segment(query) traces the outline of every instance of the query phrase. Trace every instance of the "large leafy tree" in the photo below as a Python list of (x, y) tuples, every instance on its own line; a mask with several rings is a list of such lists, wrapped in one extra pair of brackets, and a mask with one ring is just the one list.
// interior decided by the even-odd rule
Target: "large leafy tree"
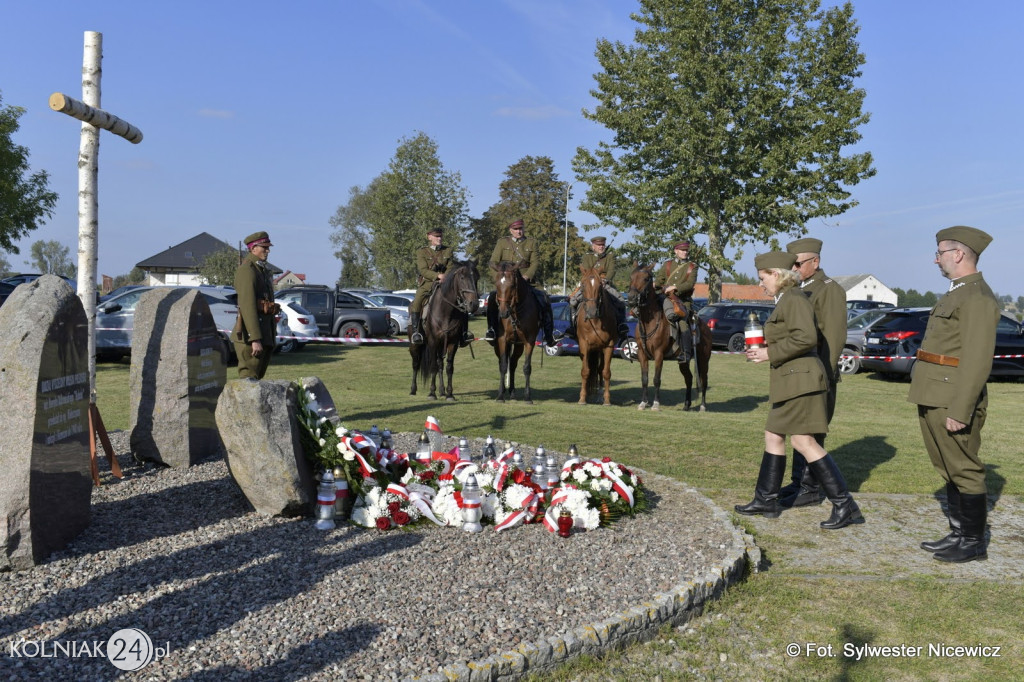
[(444, 242), (457, 250), (461, 248), (468, 219), (467, 212), (468, 191), (462, 186), (460, 173), (445, 170), (438, 155), (438, 145), (421, 131), (412, 137), (401, 139), (387, 170), (372, 180), (365, 189), (357, 187), (351, 189), (348, 204), (339, 207), (329, 223), (337, 229), (331, 236), (336, 256), (343, 261), (341, 283), (346, 286), (365, 284), (396, 288), (415, 286), (416, 274), (414, 251), (427, 243), (426, 233), (430, 228), (439, 227), (445, 231)]
[(18, 120), (25, 110), (20, 107), (4, 106), (0, 96), (0, 248), (17, 255), (19, 251), (14, 242), (40, 226), (45, 218), (51, 217), (59, 195), (48, 190), (48, 174), (41, 170), (29, 175), (28, 150), (14, 143), (12, 137), (19, 128)]
[(4, 253), (0, 252), (0, 278), (3, 278), (13, 274), (10, 263)]
[[(552, 159), (545, 156), (526, 156), (508, 168), (499, 187), (499, 201), (486, 210), (482, 217), (472, 221), (466, 250), (486, 267), (498, 238), (508, 235), (507, 224), (519, 219), (524, 220), (527, 235), (537, 239), (540, 262), (537, 279), (549, 285), (562, 282), (566, 235), (568, 235), (568, 278), (571, 286), (578, 278), (578, 265), (587, 248), (586, 242), (579, 236), (575, 224), (565, 222), (569, 186), (556, 175)], [(487, 280), (491, 275), (482, 268), (481, 273)]]
[(37, 272), (44, 274), (52, 274), (75, 278), (77, 271), (77, 267), (70, 257), (70, 249), (55, 240), (39, 240), (32, 243), (30, 250), (30, 260), (24, 262)]
[(661, 258), (678, 238), (706, 234), (708, 244), (696, 254), (708, 269), (712, 300), (720, 296), (720, 272), (731, 270), (745, 244), (778, 246), (778, 235), (800, 236), (811, 219), (841, 214), (856, 204), (847, 188), (874, 174), (870, 153), (843, 153), (862, 138), (857, 129), (870, 118), (862, 109), (865, 93), (854, 84), (864, 60), (857, 41), (858, 30), (851, 3), (821, 11), (816, 0), (640, 0), (640, 11), (631, 17), (640, 24), (633, 45), (599, 40), (596, 53), (603, 71), (595, 75), (597, 107), (583, 114), (613, 132), (612, 142), (602, 142), (593, 150), (579, 148), (573, 162), (577, 176), (591, 187), (581, 207), (619, 229), (635, 229), (635, 252)]
[(234, 247), (227, 247), (207, 255), (198, 266), (198, 272), (209, 285), (233, 285), (234, 277), (239, 265), (244, 257), (244, 252)]

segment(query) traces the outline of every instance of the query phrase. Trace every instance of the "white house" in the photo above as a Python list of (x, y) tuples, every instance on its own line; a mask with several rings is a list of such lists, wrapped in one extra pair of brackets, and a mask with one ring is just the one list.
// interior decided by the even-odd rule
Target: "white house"
[[(177, 245), (137, 263), (136, 267), (145, 271), (147, 275), (145, 284), (153, 286), (192, 286), (206, 284), (205, 279), (199, 273), (199, 267), (206, 256), (225, 249), (236, 249), (239, 253), (239, 262), (245, 254), (244, 248), (226, 243), (205, 232), (203, 232)], [(276, 274), (281, 272), (280, 268), (268, 263), (271, 272)]]
[(859, 275), (833, 276), (831, 278), (842, 286), (846, 292), (846, 300), (862, 300), (879, 301), (891, 304), (895, 306), (898, 302), (898, 295), (871, 274), (857, 274)]

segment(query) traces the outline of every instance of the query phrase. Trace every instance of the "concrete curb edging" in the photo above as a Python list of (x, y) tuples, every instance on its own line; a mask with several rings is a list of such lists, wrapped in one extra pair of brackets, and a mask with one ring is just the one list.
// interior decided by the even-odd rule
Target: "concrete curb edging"
[(664, 624), (680, 625), (701, 614), (706, 603), (721, 596), (727, 588), (741, 580), (748, 564), (755, 573), (762, 564), (761, 552), (751, 536), (734, 525), (728, 514), (692, 487), (670, 478), (643, 472), (646, 479), (658, 479), (661, 484), (682, 487), (686, 493), (699, 496), (714, 518), (732, 531), (732, 539), (720, 564), (712, 566), (701, 576), (677, 586), (672, 590), (654, 595), (637, 605), (609, 618), (534, 642), (524, 642), (514, 649), (490, 656), (481, 660), (455, 664), (435, 673), (407, 678), (420, 682), (502, 682), (521, 679), (528, 674), (550, 671), (574, 658), (585, 655), (597, 656), (604, 652), (652, 639)]

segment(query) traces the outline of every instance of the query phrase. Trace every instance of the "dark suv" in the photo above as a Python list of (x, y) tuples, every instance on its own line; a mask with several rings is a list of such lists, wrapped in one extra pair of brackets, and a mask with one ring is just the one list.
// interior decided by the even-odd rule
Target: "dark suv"
[[(908, 376), (916, 360), (916, 351), (920, 348), (931, 308), (900, 308), (889, 312), (869, 328), (861, 362), (863, 369), (897, 377)], [(1024, 376), (1024, 357), (1002, 357), (1024, 355), (1024, 326), (1004, 314), (997, 322), (995, 356), (990, 376)]]
[(718, 303), (707, 305), (701, 308), (696, 315), (707, 323), (712, 333), (712, 346), (725, 346), (731, 352), (743, 352), (745, 348), (744, 335), (744, 329), (750, 313), (754, 311), (762, 326), (774, 310), (774, 304), (738, 303)]
[(895, 308), (894, 304), (886, 302), (871, 300), (847, 300), (846, 304), (847, 310), (847, 318), (851, 319), (867, 310), (871, 310), (883, 308), (888, 309)]

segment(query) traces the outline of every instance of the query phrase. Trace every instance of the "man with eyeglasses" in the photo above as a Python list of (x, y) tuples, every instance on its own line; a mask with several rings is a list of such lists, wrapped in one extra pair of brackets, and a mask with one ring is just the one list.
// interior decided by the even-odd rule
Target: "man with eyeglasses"
[[(537, 287), (535, 280), (539, 264), (536, 238), (526, 237), (524, 221), (519, 218), (508, 225), (509, 235), (498, 239), (491, 256), (490, 264), (493, 269), (503, 262), (520, 263), (520, 275), (528, 282), (537, 301), (541, 314), (541, 324), (545, 344), (551, 348), (557, 343), (553, 337), (553, 317), (550, 300), (545, 292)], [(496, 330), (499, 325), (498, 318), (498, 306), (494, 290), (488, 295), (486, 312), (488, 324), (484, 339), (488, 343), (495, 344)]]
[[(830, 424), (835, 409), (838, 383), (841, 376), (838, 365), (844, 346), (847, 332), (846, 293), (842, 286), (827, 276), (820, 267), (821, 239), (804, 238), (790, 242), (787, 246), (787, 252), (797, 257), (792, 269), (800, 279), (800, 289), (811, 301), (815, 315), (818, 336), (817, 355), (824, 366), (828, 387), (826, 394), (826, 419)], [(825, 496), (801, 452), (794, 450), (791, 483), (781, 489), (779, 495), (780, 505), (788, 508), (820, 504)], [(826, 433), (815, 434), (815, 441), (824, 448)]]
[(274, 300), (272, 275), (267, 261), (272, 244), (267, 231), (258, 231), (244, 239), (249, 252), (236, 271), (234, 285), (237, 295), (238, 317), (232, 334), (232, 338), (239, 364), (239, 378), (257, 380), (262, 379), (267, 369), (275, 344), (275, 315), (281, 308)]
[(940, 230), (936, 235), (937, 248), (934, 259), (944, 277), (951, 281), (949, 290), (932, 309), (913, 369), (908, 401), (918, 406), (919, 426), (932, 464), (945, 482), (949, 534), (939, 540), (922, 542), (919, 546), (941, 561), (959, 563), (986, 559), (987, 488), (985, 479), (986, 469), (979, 456), (982, 429), (987, 417), (987, 381), (993, 362), (1000, 305), (977, 267), (979, 256), (992, 240), (990, 235), (974, 227), (956, 226)]

